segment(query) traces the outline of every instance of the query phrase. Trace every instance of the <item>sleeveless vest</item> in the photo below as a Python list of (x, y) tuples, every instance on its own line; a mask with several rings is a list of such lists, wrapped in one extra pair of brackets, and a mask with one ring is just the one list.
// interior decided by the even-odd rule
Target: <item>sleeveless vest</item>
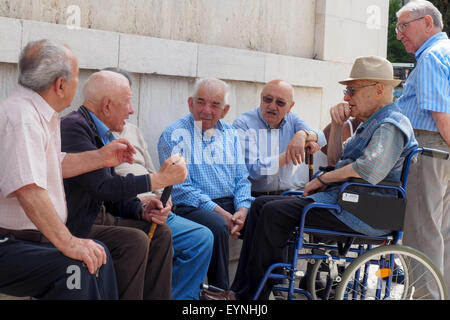
[[(347, 142), (340, 159), (336, 165), (336, 170), (356, 161), (355, 160), (362, 156), (374, 133), (383, 123), (390, 123), (400, 129), (405, 136), (407, 141), (400, 157), (385, 179), (391, 181), (400, 181), (403, 165), (405, 158), (418, 144), (414, 136), (413, 129), (409, 121), (400, 111), (396, 104), (392, 103), (379, 110), (360, 126), (353, 137)], [(338, 219), (351, 228), (356, 231), (371, 236), (378, 236), (386, 234), (391, 230), (381, 230), (375, 229), (354, 216), (350, 212), (343, 210), (338, 214), (334, 210), (330, 210)], [(338, 202), (339, 187), (344, 183), (339, 183), (330, 187), (324, 192), (316, 193), (305, 198), (312, 198), (316, 202), (335, 204)], [(392, 190), (388, 191), (380, 189), (370, 191), (370, 193), (387, 195), (392, 194)], [(367, 188), (362, 188), (360, 192), (367, 192)]]

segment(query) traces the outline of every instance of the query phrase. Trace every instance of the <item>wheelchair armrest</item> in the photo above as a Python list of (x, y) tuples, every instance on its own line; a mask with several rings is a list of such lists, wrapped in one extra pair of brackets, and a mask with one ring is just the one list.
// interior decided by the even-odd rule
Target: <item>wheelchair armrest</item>
[(427, 148), (423, 147), (422, 154), (423, 155), (425, 156), (437, 158), (445, 160), (449, 159), (449, 154), (448, 152), (436, 149)]
[(379, 183), (380, 184), (374, 185), (373, 185), (362, 179), (358, 178), (351, 178), (341, 186), (339, 192), (341, 193), (345, 192), (345, 189), (350, 186), (354, 185), (355, 186), (360, 186), (367, 187), (375, 189), (392, 189), (398, 191), (402, 196), (402, 198), (406, 198), (406, 192), (404, 188), (403, 187), (401, 182), (384, 180)]
[[(403, 184), (399, 181), (394, 181), (384, 180), (380, 182), (375, 186), (393, 186), (399, 187)], [(369, 183), (365, 180), (361, 178), (351, 178), (346, 181), (351, 182), (353, 182), (361, 184), (364, 184), (368, 186), (373, 186), (375, 185), (373, 185)]]

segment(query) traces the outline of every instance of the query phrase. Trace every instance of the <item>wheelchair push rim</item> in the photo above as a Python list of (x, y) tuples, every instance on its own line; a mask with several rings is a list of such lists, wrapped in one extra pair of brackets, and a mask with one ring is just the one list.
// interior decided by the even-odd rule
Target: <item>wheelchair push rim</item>
[(339, 300), (447, 300), (447, 290), (440, 271), (436, 268), (429, 258), (422, 253), (412, 248), (404, 246), (391, 245), (391, 246), (376, 247), (363, 254), (352, 262), (347, 268), (342, 276), (342, 280), (337, 287), (335, 299)]

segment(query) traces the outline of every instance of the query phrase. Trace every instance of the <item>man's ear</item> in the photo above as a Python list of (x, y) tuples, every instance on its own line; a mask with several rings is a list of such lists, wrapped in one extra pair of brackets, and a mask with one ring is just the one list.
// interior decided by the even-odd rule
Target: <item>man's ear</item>
[(188, 100), (189, 111), (192, 113), (193, 113), (193, 108), (194, 102), (192, 97), (189, 97)]
[(288, 113), (291, 112), (292, 109), (295, 104), (295, 101), (293, 101), (289, 108)]
[(106, 116), (110, 115), (112, 111), (111, 110), (111, 99), (108, 97), (103, 97), (101, 101), (101, 112)]
[(59, 78), (57, 78), (55, 82), (53, 84), (53, 90), (54, 90), (56, 95), (60, 98), (64, 98), (65, 93), (64, 92), (65, 84), (65, 80), (61, 77)]
[(230, 108), (230, 105), (228, 104), (224, 106), (222, 113), (221, 119), (223, 119), (226, 115), (228, 112)]
[(377, 83), (375, 86), (377, 95), (383, 95), (385, 90), (385, 86), (381, 83)]
[(427, 15), (425, 17), (424, 15), (424, 20), (426, 24), (426, 31), (429, 32), (433, 31), (434, 27), (434, 25), (433, 18), (431, 16)]

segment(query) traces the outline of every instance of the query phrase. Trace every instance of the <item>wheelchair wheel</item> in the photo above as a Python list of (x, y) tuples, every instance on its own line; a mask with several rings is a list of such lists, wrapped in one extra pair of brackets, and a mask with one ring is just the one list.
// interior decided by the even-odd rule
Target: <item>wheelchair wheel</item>
[(330, 265), (328, 260), (320, 259), (315, 259), (314, 262), (309, 264), (308, 271), (306, 275), (306, 283), (307, 289), (311, 295), (314, 300), (325, 300), (334, 299), (336, 289), (337, 285), (341, 278), (342, 273), (338, 271), (342, 271), (343, 267), (337, 267), (338, 274), (333, 275), (333, 273), (330, 269)]
[(336, 299), (339, 300), (417, 300), (443, 300), (447, 299), (447, 290), (440, 272), (433, 264), (430, 259), (420, 252), (412, 248), (404, 246), (393, 245), (389, 246), (378, 247), (370, 250), (359, 257), (352, 262), (345, 271), (342, 276), (342, 280), (339, 284), (336, 291)]

